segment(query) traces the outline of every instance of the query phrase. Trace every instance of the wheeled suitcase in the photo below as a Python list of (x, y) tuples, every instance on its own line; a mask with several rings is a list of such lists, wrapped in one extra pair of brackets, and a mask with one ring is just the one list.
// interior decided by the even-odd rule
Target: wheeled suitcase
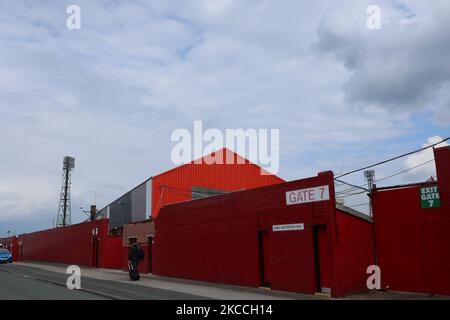
[(140, 278), (139, 272), (138, 272), (137, 268), (133, 267), (133, 263), (132, 265), (131, 261), (128, 261), (128, 267), (130, 279), (133, 281), (138, 281)]

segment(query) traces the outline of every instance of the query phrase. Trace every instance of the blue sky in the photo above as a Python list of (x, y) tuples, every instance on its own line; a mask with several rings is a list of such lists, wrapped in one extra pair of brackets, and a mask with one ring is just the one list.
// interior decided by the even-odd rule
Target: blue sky
[[(69, 154), (77, 158), (77, 166), (73, 176), (73, 221), (81, 221), (85, 216), (77, 209), (90, 203), (94, 189), (97, 194), (97, 205), (101, 207), (155, 173), (172, 167), (170, 134), (179, 127), (192, 130), (194, 120), (202, 120), (205, 128), (280, 129), (280, 176), (288, 180), (310, 176), (324, 170), (345, 171), (412, 150), (450, 135), (450, 44), (448, 40), (450, 2), (442, 0), (370, 1), (206, 0), (176, 1), (20, 1), (0, 2), (0, 149), (0, 236), (12, 229), (17, 233), (50, 227), (58, 206), (62, 157)], [(425, 153), (419, 157), (407, 158), (377, 169), (377, 176), (381, 177), (416, 165), (431, 155)], [(431, 163), (387, 182), (409, 182), (426, 179), (435, 172)], [(366, 29), (366, 9), (369, 4), (379, 5), (382, 11), (382, 28), (376, 31)], [(71, 3), (81, 7), (81, 30), (66, 29), (67, 8)], [(364, 182), (362, 174), (349, 176), (348, 181), (360, 184)]]

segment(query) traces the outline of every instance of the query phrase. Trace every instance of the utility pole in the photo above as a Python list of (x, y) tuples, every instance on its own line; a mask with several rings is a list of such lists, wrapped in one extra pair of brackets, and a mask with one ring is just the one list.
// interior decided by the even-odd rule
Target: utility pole
[(364, 176), (366, 181), (368, 185), (369, 195), (369, 213), (370, 217), (373, 217), (372, 202), (372, 195), (373, 187), (375, 180), (375, 171), (373, 170), (367, 170), (365, 171), (364, 172)]

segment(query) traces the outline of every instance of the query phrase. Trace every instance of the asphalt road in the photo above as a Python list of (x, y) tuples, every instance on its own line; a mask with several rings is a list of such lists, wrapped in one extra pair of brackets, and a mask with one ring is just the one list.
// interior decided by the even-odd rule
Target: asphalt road
[(6, 272), (0, 272), (0, 300), (23, 300), (27, 299), (36, 300), (92, 300), (105, 299), (104, 297), (92, 294), (84, 291), (76, 290), (69, 290), (65, 287), (48, 282)]
[(81, 282), (82, 290), (70, 290), (65, 286), (68, 275), (39, 269), (11, 264), (9, 265), (0, 265), (0, 299), (15, 299), (24, 300), (29, 299), (74, 300), (114, 299), (135, 300), (192, 300), (205, 299), (205, 297), (198, 296), (167, 290), (111, 281), (82, 277)]

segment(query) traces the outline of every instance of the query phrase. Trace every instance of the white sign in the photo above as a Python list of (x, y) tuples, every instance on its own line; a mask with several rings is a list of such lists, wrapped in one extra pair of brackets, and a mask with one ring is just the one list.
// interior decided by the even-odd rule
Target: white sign
[(304, 230), (304, 225), (303, 223), (299, 223), (297, 224), (293, 224), (277, 225), (273, 225), (273, 230), (274, 232), (279, 231), (289, 231), (300, 230)]
[(330, 199), (329, 194), (329, 186), (327, 185), (311, 188), (297, 190), (291, 191), (286, 192), (286, 204), (289, 205), (307, 203), (322, 201), (328, 200)]

